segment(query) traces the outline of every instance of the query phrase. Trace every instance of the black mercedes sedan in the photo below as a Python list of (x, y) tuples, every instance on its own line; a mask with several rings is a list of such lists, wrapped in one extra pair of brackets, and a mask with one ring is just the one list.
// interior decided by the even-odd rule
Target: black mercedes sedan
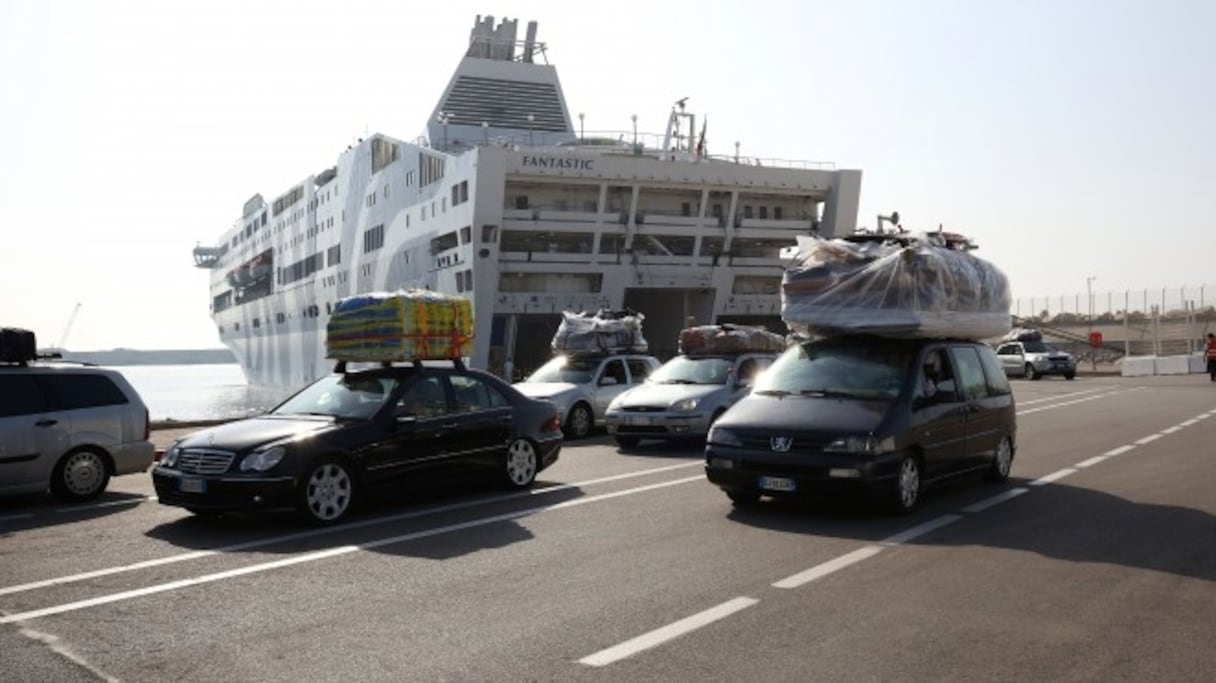
[(295, 510), (309, 523), (330, 524), (341, 520), (366, 493), (471, 474), (473, 470), (494, 471), (507, 488), (530, 488), (539, 472), (556, 461), (563, 443), (557, 409), (552, 403), (531, 399), (492, 375), (451, 362), (385, 366), (348, 372), (341, 363), (333, 374), (312, 383), (264, 415), (207, 428), (172, 443), (151, 473), (160, 503), (202, 513), (226, 511)]
[(1015, 451), (1016, 413), (1012, 390), (991, 348), (981, 343), (963, 340), (903, 339), (855, 336), (823, 338), (793, 345), (760, 376), (749, 395), (732, 406), (713, 425), (706, 439), (706, 475), (737, 504), (754, 503), (763, 496), (817, 498), (855, 496), (876, 498), (896, 512), (908, 512), (917, 504), (924, 486), (974, 472), (996, 482), (1008, 479)]

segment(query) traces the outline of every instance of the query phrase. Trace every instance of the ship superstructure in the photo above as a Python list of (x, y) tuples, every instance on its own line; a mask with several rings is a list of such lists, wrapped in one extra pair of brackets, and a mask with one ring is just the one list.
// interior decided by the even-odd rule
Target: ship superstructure
[(690, 322), (762, 324), (783, 332), (780, 322), (781, 248), (794, 245), (798, 234), (838, 235), (856, 227), (861, 172), (822, 164), (708, 155), (704, 133), (682, 99), (673, 106), (662, 136), (628, 130), (587, 135), (573, 125), (556, 72), (531, 22), (522, 41), (517, 39), (517, 21), (477, 17), (467, 51), (430, 117), (426, 136), (410, 142), (376, 133), (341, 152), (333, 166), (306, 178), (269, 201), (257, 194), (245, 203), (241, 218), (211, 246), (194, 249), (195, 265), (211, 270), (211, 310), (223, 343), (234, 352), (251, 384), (292, 388), (332, 371), (324, 355), (325, 324), (336, 300), (361, 292), (424, 288), (470, 297), (475, 319), (472, 365), (501, 374), (537, 366), (550, 355), (549, 343), (564, 310), (633, 309), (645, 315), (645, 335), (655, 356), (674, 355), (678, 331)]

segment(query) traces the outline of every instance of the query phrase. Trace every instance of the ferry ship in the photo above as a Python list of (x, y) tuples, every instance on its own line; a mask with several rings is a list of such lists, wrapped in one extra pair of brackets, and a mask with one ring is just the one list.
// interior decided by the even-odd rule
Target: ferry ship
[(619, 132), (584, 134), (582, 113), (575, 126), (545, 44), (537, 41), (537, 22), (528, 23), (523, 40), (518, 40), (518, 20), (477, 16), (466, 51), (427, 122), (425, 136), (407, 141), (376, 133), (346, 148), (332, 166), (309, 176), (267, 202), (260, 193), (245, 202), (240, 218), (211, 245), (194, 248), (195, 266), (210, 270), (210, 308), (222, 342), (233, 351), (251, 385), (294, 389), (333, 370), (325, 355), (325, 324), (338, 299), (362, 292), (425, 288), (470, 298), (476, 323), (469, 365), (510, 377), (546, 361), (562, 312), (628, 308), (644, 314), (644, 333), (652, 353), (662, 359), (675, 353), (679, 330), (689, 324), (739, 322), (785, 332), (780, 320), (781, 248), (795, 245), (797, 234), (846, 235), (856, 227), (861, 173), (824, 163), (749, 158), (708, 153), (704, 125), (681, 99), (671, 106), (664, 134), (638, 133), (636, 114)]

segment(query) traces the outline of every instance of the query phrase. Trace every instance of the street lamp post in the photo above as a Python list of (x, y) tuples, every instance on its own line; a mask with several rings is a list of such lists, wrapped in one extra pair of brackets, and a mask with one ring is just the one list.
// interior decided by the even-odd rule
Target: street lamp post
[(533, 126), (535, 119), (534, 114), (529, 113), (527, 116), (529, 127), (529, 133), (528, 142), (529, 146), (533, 146)]
[(584, 120), (585, 114), (581, 112), (578, 115), (580, 123), (580, 135), (579, 133), (580, 143), (584, 138)]
[(488, 133), (489, 123), (486, 121), (482, 121), (481, 125), (483, 132), (483, 144), (488, 145)]
[[(1090, 336), (1092, 340), (1094, 322), (1092, 284), (1097, 276), (1088, 276), (1086, 279), (1087, 283), (1088, 317), (1088, 321)], [(1096, 348), (1091, 348), (1091, 369), (1096, 371)]]
[(633, 134), (633, 139), (632, 143), (636, 152), (637, 144), (637, 114), (631, 115)]

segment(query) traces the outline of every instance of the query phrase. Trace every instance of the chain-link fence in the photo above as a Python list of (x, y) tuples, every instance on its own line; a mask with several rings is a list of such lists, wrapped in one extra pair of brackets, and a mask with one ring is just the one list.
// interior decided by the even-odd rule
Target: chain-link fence
[(1015, 317), (1048, 321), (1093, 321), (1122, 322), (1125, 312), (1130, 312), (1129, 317), (1134, 320), (1138, 317), (1148, 319), (1155, 312), (1163, 318), (1183, 318), (1192, 313), (1202, 319), (1206, 315), (1212, 318), (1216, 308), (1216, 289), (1206, 284), (1185, 287), (1126, 290), (1087, 291), (1049, 296), (1033, 296), (1014, 299), (1011, 311)]

